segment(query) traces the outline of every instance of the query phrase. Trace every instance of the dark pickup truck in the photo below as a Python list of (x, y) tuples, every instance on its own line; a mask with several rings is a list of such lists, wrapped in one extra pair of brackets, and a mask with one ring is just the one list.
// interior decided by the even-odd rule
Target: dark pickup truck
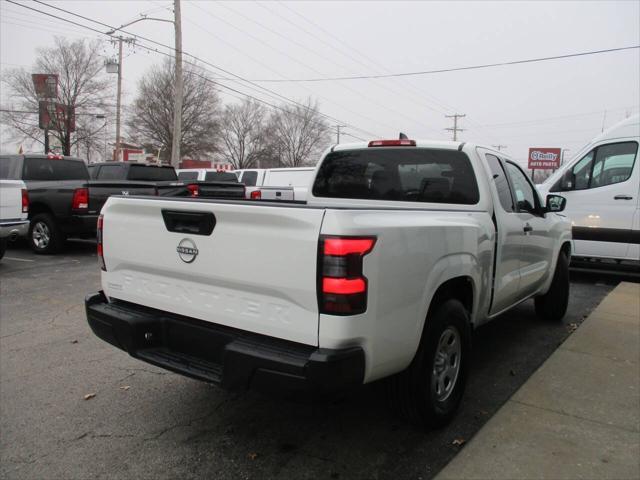
[[(175, 172), (172, 167), (166, 176), (173, 174), (174, 181), (147, 181), (140, 179), (115, 179), (91, 180), (88, 169), (84, 161), (78, 158), (53, 155), (26, 154), (24, 155), (0, 155), (0, 178), (23, 180), (26, 184), (30, 201), (29, 217), (30, 223), (28, 238), (31, 248), (37, 253), (49, 254), (58, 251), (63, 245), (67, 237), (91, 238), (95, 236), (97, 217), (108, 197), (112, 195), (139, 195), (192, 196), (185, 184), (175, 181)], [(153, 173), (164, 173), (165, 168), (150, 167)]]

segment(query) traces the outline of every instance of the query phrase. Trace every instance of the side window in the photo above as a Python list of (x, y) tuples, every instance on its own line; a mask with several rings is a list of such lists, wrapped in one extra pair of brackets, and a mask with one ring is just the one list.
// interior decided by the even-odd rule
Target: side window
[(257, 181), (258, 173), (257, 171), (245, 171), (243, 174), (242, 179), (242, 183), (246, 186), (255, 186)]
[(486, 154), (486, 158), (498, 193), (500, 203), (505, 211), (510, 212), (514, 212), (513, 199), (510, 187), (503, 168), (499, 160), (496, 156), (490, 154)]
[(574, 184), (568, 189), (576, 190), (580, 190), (589, 188), (589, 183), (591, 176), (592, 165), (593, 163), (594, 151), (591, 151), (580, 160), (572, 169), (572, 176), (574, 180)]
[(604, 145), (597, 148), (590, 186), (590, 189), (613, 184), (623, 182), (629, 179), (632, 173), (638, 148), (638, 144), (634, 142), (627, 142), (623, 143)]
[(535, 202), (536, 195), (532, 187), (524, 174), (517, 166), (510, 162), (506, 162), (506, 166), (512, 181), (518, 208), (519, 210), (534, 213), (536, 208), (536, 200)]

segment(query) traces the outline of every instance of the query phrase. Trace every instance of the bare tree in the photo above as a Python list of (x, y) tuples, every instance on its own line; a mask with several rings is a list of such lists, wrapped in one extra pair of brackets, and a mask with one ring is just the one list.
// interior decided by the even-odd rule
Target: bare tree
[[(161, 150), (161, 159), (168, 161), (172, 150), (173, 134), (174, 90), (174, 70), (172, 61), (168, 60), (159, 65), (154, 66), (142, 77), (138, 84), (138, 92), (131, 108), (127, 123), (129, 134), (135, 142), (151, 147), (155, 150)], [(199, 67), (186, 63), (183, 74), (184, 92), (182, 110), (181, 155), (191, 157), (214, 154), (218, 150), (219, 122), (219, 101), (214, 84)]]
[(232, 164), (235, 169), (242, 169), (262, 166), (264, 157), (268, 155), (269, 141), (267, 130), (267, 119), (265, 107), (257, 102), (247, 98), (240, 104), (226, 106), (221, 122), (221, 133), (222, 143), (221, 154), (222, 158)]
[(329, 126), (319, 113), (318, 104), (309, 98), (305, 104), (282, 107), (282, 109), (272, 114), (269, 133), (272, 140), (272, 150), (274, 155), (278, 156), (280, 163), (285, 166), (296, 167), (314, 162), (317, 154), (330, 143), (329, 132)]
[[(67, 121), (56, 121), (54, 128), (49, 132), (62, 144), (64, 155), (70, 155), (73, 147), (79, 142), (85, 146), (97, 142), (103, 133), (104, 123), (96, 120), (96, 114), (104, 115), (107, 106), (105, 102), (111, 101), (112, 90), (108, 78), (102, 75), (103, 65), (99, 52), (101, 42), (82, 39), (71, 41), (62, 37), (55, 37), (55, 47), (38, 49), (33, 73), (57, 74), (59, 81), (57, 102), (68, 107), (75, 112), (75, 134)], [(8, 129), (11, 140), (21, 143), (26, 142), (44, 144), (44, 134), (38, 125), (38, 116), (39, 100), (32, 81), (31, 73), (22, 68), (8, 71), (1, 81), (7, 86), (10, 103), (3, 113), (1, 120), (3, 125)]]

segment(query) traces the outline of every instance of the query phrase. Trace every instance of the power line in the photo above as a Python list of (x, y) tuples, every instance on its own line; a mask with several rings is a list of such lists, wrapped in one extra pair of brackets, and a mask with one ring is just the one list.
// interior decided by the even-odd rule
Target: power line
[[(220, 17), (201, 7), (194, 3), (189, 3), (199, 10), (250, 37), (264, 45), (304, 67), (318, 74), (323, 73), (315, 68), (299, 60), (293, 56), (273, 46), (252, 34), (245, 29), (240, 28), (229, 21)], [(408, 119), (412, 122), (419, 123), (423, 122), (409, 117), (405, 114), (399, 111), (384, 105), (373, 99), (365, 95), (358, 90), (346, 85), (341, 86), (354, 94), (364, 99), (371, 104), (375, 104), (391, 112), (393, 112)], [(237, 12), (229, 7), (224, 7), (229, 10), (259, 26), (266, 30), (271, 32), (283, 38), (287, 38), (281, 34), (268, 27)], [(394, 130), (395, 126), (385, 124), (377, 120), (376, 122), (389, 128)], [(298, 42), (288, 39), (292, 43), (296, 45), (301, 46)], [(307, 49), (314, 53), (313, 50)]]
[[(217, 35), (185, 16), (185, 20), (192, 25), (200, 29), (208, 35), (227, 45), (230, 48), (237, 51), (257, 63), (279, 75), (279, 72), (268, 65), (243, 51), (238, 48), (232, 43)], [(357, 116), (374, 122), (375, 124), (376, 121), (359, 112), (350, 109), (340, 104), (314, 92), (305, 86), (301, 87), (308, 91), (316, 97), (330, 104), (336, 105), (340, 107), (344, 110)], [(258, 88), (254, 88), (243, 84), (243, 87), (253, 90), (258, 90)], [(228, 81), (238, 81), (234, 79), (228, 79)], [(369, 132), (363, 131), (363, 133), (369, 134)], [(378, 137), (378, 135), (374, 134), (372, 135)]]
[(486, 64), (438, 69), (421, 71), (376, 75), (368, 75), (348, 76), (315, 78), (293, 79), (284, 80), (278, 79), (253, 79), (254, 82), (268, 82), (272, 83), (291, 82), (314, 82), (335, 81), (350, 80), (373, 79), (415, 76), (461, 71), (491, 68), (495, 67), (549, 61), (592, 55), (616, 52), (635, 49), (640, 49), (640, 44), (634, 46), (630, 46), (607, 49), (544, 57), (520, 60), (508, 61)]
[[(287, 102), (298, 106), (302, 108), (309, 109), (309, 107), (275, 92), (252, 81), (244, 78), (236, 74), (187, 52), (183, 51), (183, 54), (203, 63), (215, 69), (223, 72), (249, 84), (254, 85), (262, 90), (278, 97)], [(103, 22), (93, 19), (47, 3), (40, 0), (32, 0), (35, 2), (57, 10), (97, 24), (103, 26), (112, 30), (116, 28)], [(85, 25), (60, 17), (54, 15), (19, 3), (13, 0), (5, 0), (8, 2), (37, 12), (42, 14), (51, 16), (88, 29), (106, 36), (106, 33)], [(174, 48), (148, 38), (120, 29), (122, 33), (133, 36), (166, 49), (173, 51)], [(318, 111), (318, 114), (332, 121), (341, 122), (341, 120)], [(379, 136), (357, 127), (350, 125), (351, 128), (372, 136), (377, 137)], [(167, 54), (164, 52), (160, 52), (156, 49), (151, 49), (159, 53)]]

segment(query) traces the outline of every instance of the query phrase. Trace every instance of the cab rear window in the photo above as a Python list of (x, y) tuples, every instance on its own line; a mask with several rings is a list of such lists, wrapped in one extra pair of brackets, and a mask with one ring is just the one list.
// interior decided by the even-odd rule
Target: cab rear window
[(465, 153), (454, 150), (442, 150), (405, 148), (371, 148), (359, 150), (330, 153), (323, 162), (318, 172), (313, 188), (314, 197), (323, 197), (456, 204), (476, 204), (479, 200), (478, 185), (469, 159)]
[(238, 180), (235, 174), (230, 172), (226, 172), (208, 171), (205, 175), (205, 181), (212, 181), (233, 182), (237, 182)]
[(170, 167), (161, 167), (142, 165), (131, 165), (128, 176), (128, 180), (145, 181), (175, 181), (178, 179), (174, 168)]
[(79, 160), (39, 158), (25, 158), (23, 168), (22, 180), (88, 180), (89, 176), (87, 168), (83, 161)]

